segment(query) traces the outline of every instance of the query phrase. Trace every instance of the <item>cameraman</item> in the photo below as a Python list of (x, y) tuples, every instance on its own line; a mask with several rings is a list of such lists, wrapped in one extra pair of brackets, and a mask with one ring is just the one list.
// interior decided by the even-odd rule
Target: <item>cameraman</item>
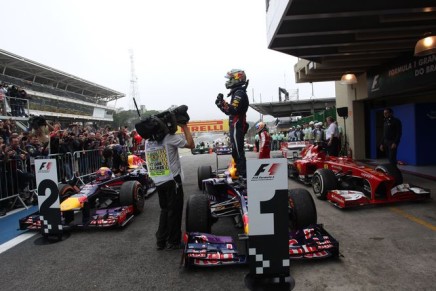
[(159, 203), (161, 210), (158, 229), (156, 233), (157, 244), (157, 250), (175, 250), (181, 248), (181, 223), (182, 219), (184, 194), (183, 192), (181, 174), (181, 167), (178, 148), (186, 148), (193, 149), (195, 144), (190, 131), (186, 123), (178, 125), (183, 129), (184, 137), (172, 133), (168, 133), (159, 141), (148, 139), (145, 146), (147, 164), (149, 171), (157, 186)]
[(246, 91), (248, 84), (244, 70), (234, 69), (227, 73), (226, 78), (228, 79), (225, 84), (226, 88), (231, 90), (228, 95), (232, 97), (229, 104), (223, 98), (223, 94), (219, 93), (215, 102), (215, 103), (220, 110), (229, 116), (230, 134), (230, 139), (232, 147), (232, 155), (234, 162), (235, 162), (239, 177), (246, 178), (246, 161), (244, 147), (244, 137), (248, 129), (248, 125), (246, 122), (246, 114), (249, 104), (249, 100)]

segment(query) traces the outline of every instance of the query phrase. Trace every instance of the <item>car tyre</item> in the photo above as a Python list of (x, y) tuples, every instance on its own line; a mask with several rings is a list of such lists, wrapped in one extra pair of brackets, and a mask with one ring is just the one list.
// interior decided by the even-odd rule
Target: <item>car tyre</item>
[(192, 232), (211, 233), (211, 223), (210, 206), (209, 201), (207, 196), (203, 194), (194, 194), (189, 197), (187, 204), (186, 213), (186, 232)]
[(125, 206), (133, 205), (135, 214), (139, 214), (143, 211), (145, 202), (144, 199), (144, 190), (141, 184), (137, 181), (126, 181), (121, 185), (119, 197), (120, 205)]
[(296, 230), (305, 228), (310, 225), (317, 224), (317, 214), (316, 207), (310, 192), (305, 189), (299, 188), (288, 190), (289, 208), (289, 228), (292, 230)]
[(212, 177), (212, 167), (210, 166), (201, 166), (199, 167), (198, 168), (197, 174), (198, 180), (198, 184), (199, 190), (204, 190), (204, 187), (203, 180), (208, 179)]
[(395, 182), (395, 186), (396, 186), (403, 183), (403, 177), (401, 171), (395, 166), (391, 164), (381, 164), (383, 165), (379, 165), (374, 169), (377, 171), (382, 172), (386, 174), (394, 177)]
[(331, 190), (337, 189), (337, 179), (333, 171), (329, 169), (317, 169), (312, 178), (312, 185), (314, 193), (318, 199), (322, 200), (326, 200), (327, 196), (327, 193)]

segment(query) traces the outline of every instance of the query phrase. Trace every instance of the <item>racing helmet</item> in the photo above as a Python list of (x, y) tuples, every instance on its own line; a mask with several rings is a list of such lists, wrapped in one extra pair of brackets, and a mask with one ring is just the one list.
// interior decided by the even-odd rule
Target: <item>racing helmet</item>
[(106, 167), (102, 167), (97, 171), (96, 176), (96, 180), (99, 181), (104, 181), (109, 180), (112, 176), (112, 172), (110, 168)]
[(128, 167), (131, 169), (135, 169), (139, 167), (143, 164), (144, 161), (139, 157), (136, 155), (129, 155), (128, 158)]
[(246, 83), (246, 75), (244, 71), (239, 69), (233, 69), (227, 73), (225, 77), (227, 79), (228, 79), (225, 84), (226, 88), (229, 89), (236, 88), (234, 87), (240, 86)]
[(259, 133), (264, 129), (265, 129), (266, 126), (264, 122), (258, 122), (255, 127), (256, 128), (256, 132)]

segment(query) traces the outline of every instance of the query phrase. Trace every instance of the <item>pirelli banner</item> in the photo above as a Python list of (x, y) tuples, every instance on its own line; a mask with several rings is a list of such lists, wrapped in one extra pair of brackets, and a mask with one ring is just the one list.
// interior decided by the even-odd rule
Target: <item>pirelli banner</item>
[[(189, 130), (190, 128), (191, 133), (210, 132), (228, 132), (229, 130), (229, 121), (230, 120), (227, 119), (223, 120), (214, 120), (194, 121), (190, 121), (188, 124)], [(180, 127), (178, 127), (178, 129), (177, 133), (182, 133), (182, 131)]]

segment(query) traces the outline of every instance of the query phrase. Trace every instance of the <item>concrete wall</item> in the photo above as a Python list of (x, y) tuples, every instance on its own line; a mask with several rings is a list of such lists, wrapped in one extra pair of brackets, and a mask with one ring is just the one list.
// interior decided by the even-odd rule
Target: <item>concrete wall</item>
[(353, 154), (353, 158), (358, 159), (365, 159), (365, 132), (364, 103), (359, 101), (367, 98), (366, 75), (362, 75), (358, 77), (358, 83), (351, 85), (343, 85), (339, 82), (335, 82), (336, 102), (336, 107), (348, 107), (348, 117), (345, 126), (343, 118), (338, 118), (338, 124), (342, 127), (346, 129), (347, 139)]

